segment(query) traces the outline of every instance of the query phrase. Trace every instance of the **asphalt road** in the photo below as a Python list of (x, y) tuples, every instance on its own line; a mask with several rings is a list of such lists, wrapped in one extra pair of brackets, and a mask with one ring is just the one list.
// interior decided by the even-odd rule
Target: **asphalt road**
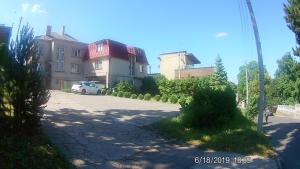
[(198, 163), (194, 161), (196, 157), (215, 158), (219, 159), (227, 157), (231, 159), (239, 157), (244, 159), (244, 156), (237, 154), (225, 152), (204, 151), (194, 146), (187, 145), (183, 142), (163, 137), (155, 131), (148, 128), (148, 125), (163, 118), (179, 114), (179, 105), (163, 103), (151, 101), (144, 101), (108, 96), (82, 95), (70, 94), (58, 91), (51, 91), (51, 97), (45, 110), (45, 115), (42, 121), (44, 130), (51, 140), (66, 156), (77, 168), (82, 169), (148, 169), (222, 169), (272, 169), (276, 168), (276, 164), (274, 160), (257, 157), (250, 157), (249, 163), (236, 163), (232, 160), (228, 163), (210, 163), (202, 161)]
[(271, 140), (272, 144), (275, 148), (279, 154), (281, 159), (283, 169), (300, 169), (300, 119), (295, 119), (286, 117), (276, 116), (272, 116), (270, 117), (269, 118), (269, 123), (264, 125), (264, 130), (271, 136)]

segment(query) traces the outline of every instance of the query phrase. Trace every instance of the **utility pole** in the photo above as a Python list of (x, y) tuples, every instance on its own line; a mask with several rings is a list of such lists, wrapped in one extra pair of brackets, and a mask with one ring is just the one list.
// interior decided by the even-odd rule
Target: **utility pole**
[(259, 103), (258, 107), (259, 111), (258, 118), (257, 129), (259, 132), (263, 132), (263, 126), (262, 128), (263, 118), (263, 113), (265, 104), (264, 91), (264, 72), (263, 61), (262, 52), (259, 34), (255, 17), (253, 10), (252, 5), (250, 0), (246, 0), (252, 23), (254, 33), (256, 42), (257, 53), (258, 57), (259, 73)]
[(248, 106), (249, 102), (249, 88), (248, 81), (249, 83), (248, 76), (248, 72), (247, 65), (247, 61), (245, 64), (246, 81), (246, 106)]

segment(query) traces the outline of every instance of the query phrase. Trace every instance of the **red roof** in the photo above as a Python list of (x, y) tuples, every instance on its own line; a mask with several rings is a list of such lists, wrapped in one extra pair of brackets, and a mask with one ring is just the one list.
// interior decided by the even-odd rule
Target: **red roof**
[[(102, 39), (104, 40), (97, 41), (88, 45), (88, 54), (87, 59), (92, 59), (104, 57), (114, 57), (122, 59), (129, 60), (128, 57), (130, 55), (135, 55), (137, 59), (136, 59), (138, 63), (148, 64), (148, 63), (144, 50), (136, 47), (129, 47), (122, 43), (108, 39)], [(97, 45), (102, 43), (102, 49), (101, 51), (97, 51)]]

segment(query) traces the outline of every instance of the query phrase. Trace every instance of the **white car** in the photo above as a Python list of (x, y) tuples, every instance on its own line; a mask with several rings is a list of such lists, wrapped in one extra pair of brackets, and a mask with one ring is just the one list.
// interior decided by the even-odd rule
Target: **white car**
[(71, 90), (73, 90), (71, 91), (75, 93), (88, 94), (99, 94), (97, 95), (101, 94), (101, 88), (100, 86), (95, 84), (95, 82), (87, 82), (83, 81), (78, 84), (75, 84), (73, 85)]

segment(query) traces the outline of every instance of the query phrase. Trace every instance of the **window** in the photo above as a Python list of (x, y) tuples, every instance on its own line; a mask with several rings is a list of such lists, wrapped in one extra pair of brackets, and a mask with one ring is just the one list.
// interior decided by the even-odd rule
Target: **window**
[(43, 55), (43, 46), (42, 45), (38, 45), (37, 50), (37, 54), (36, 52), (37, 56), (39, 56), (39, 57)]
[(65, 71), (64, 70), (64, 48), (57, 48), (56, 55), (56, 71), (61, 72)]
[(97, 52), (103, 51), (103, 43), (99, 43), (98, 45), (97, 43)]
[(102, 61), (103, 60), (99, 59), (95, 61), (95, 69), (102, 69)]
[(73, 56), (78, 57), (80, 57), (80, 49), (77, 49), (73, 50)]
[(140, 73), (143, 73), (143, 65), (139, 65), (139, 69)]
[(71, 72), (74, 73), (80, 73), (79, 64), (72, 64), (71, 67)]

